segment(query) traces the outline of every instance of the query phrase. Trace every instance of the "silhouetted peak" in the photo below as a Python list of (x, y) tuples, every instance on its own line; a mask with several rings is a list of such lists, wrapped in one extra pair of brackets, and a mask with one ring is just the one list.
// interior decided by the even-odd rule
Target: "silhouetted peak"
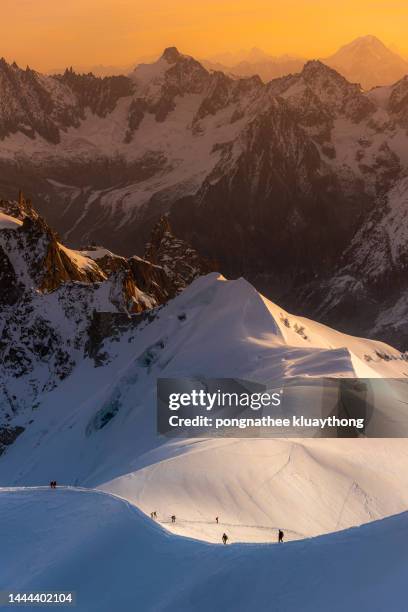
[(164, 51), (162, 55), (162, 58), (166, 60), (169, 63), (173, 63), (177, 62), (181, 55), (176, 47), (169, 47), (164, 50)]

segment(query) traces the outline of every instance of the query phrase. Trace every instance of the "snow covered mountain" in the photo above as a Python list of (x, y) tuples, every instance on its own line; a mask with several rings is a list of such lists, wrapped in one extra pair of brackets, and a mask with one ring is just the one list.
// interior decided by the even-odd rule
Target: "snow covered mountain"
[[(56, 491), (33, 489), (1, 492), (0, 522), (2, 574), (0, 584), (3, 590), (21, 592), (41, 592), (46, 584), (48, 591), (61, 591), (61, 585), (76, 591), (75, 609), (81, 612), (143, 611), (158, 610), (173, 612), (207, 611), (246, 612), (254, 609), (262, 612), (271, 609), (271, 603), (282, 612), (323, 612), (329, 610), (334, 612), (370, 610), (404, 612), (406, 598), (405, 577), (408, 567), (406, 545), (408, 534), (408, 519), (406, 513), (354, 529), (305, 541), (288, 543), (283, 546), (263, 545), (213, 545), (171, 536), (132, 507), (115, 498), (92, 491), (62, 489)], [(29, 524), (35, 524), (35, 530), (26, 529)]]
[[(61, 581), (76, 590), (78, 610), (129, 610), (135, 600), (141, 609), (191, 610), (191, 602), (204, 588), (206, 595), (194, 609), (207, 609), (214, 598), (213, 574), (236, 581), (258, 562), (275, 557), (274, 547), (258, 546), (262, 542), (275, 542), (278, 527), (284, 529), (287, 543), (279, 555), (282, 576), (297, 562), (296, 589), (314, 610), (327, 605), (333, 610), (340, 569), (345, 580), (359, 576), (359, 590), (348, 589), (349, 598), (384, 597), (384, 588), (372, 591), (387, 562), (400, 570), (388, 573), (387, 603), (400, 601), (400, 572), (406, 560), (400, 544), (406, 528), (406, 515), (383, 519), (404, 510), (408, 504), (407, 449), (405, 439), (173, 439), (156, 433), (156, 382), (158, 377), (235, 377), (266, 383), (301, 376), (311, 385), (321, 377), (380, 378), (387, 401), (382, 407), (387, 412), (393, 402), (401, 406), (401, 396), (390, 389), (387, 378), (408, 378), (407, 355), (381, 342), (348, 336), (308, 319), (292, 315), (262, 296), (244, 279), (228, 281), (216, 272), (206, 274), (213, 265), (172, 234), (165, 217), (154, 227), (144, 258), (119, 256), (98, 245), (78, 250), (67, 248), (21, 193), (18, 201), (0, 202), (0, 382), (0, 487), (1, 589), (27, 590), (61, 589)], [(255, 598), (251, 589), (231, 609), (247, 609), (250, 601), (265, 610), (272, 593), (269, 578)], [(309, 567), (324, 574), (328, 557), (333, 558), (323, 591), (310, 590)], [(367, 570), (360, 563), (374, 547), (382, 559)], [(115, 585), (101, 601), (97, 584), (114, 576)], [(284, 591), (281, 609), (293, 610), (293, 596)], [(226, 530), (232, 547), (214, 546)], [(343, 562), (349, 546), (356, 548), (351, 566)], [(229, 609), (218, 587), (216, 609)], [(346, 532), (331, 533), (378, 519), (384, 520)], [(77, 560), (89, 566), (86, 583)], [(49, 490), (49, 480), (58, 480), (58, 490)], [(158, 525), (145, 517), (156, 510)], [(407, 383), (398, 381), (403, 398)], [(177, 568), (178, 581), (173, 582), (173, 568)], [(313, 541), (309, 537), (329, 533)], [(22, 572), (22, 558), (28, 570)]]
[(338, 71), (351, 82), (360, 83), (364, 89), (370, 89), (376, 86), (393, 84), (408, 73), (408, 62), (396, 53), (387, 47), (376, 37), (369, 35), (357, 38), (350, 43), (343, 46), (335, 53), (331, 56), (322, 60), (328, 65)]
[[(359, 440), (168, 440), (157, 436), (155, 420), (156, 381), (158, 377), (237, 377), (265, 383), (300, 376), (407, 378), (408, 374), (406, 355), (381, 342), (350, 337), (315, 322), (290, 314), (261, 295), (245, 280), (227, 281), (216, 273), (194, 278), (207, 271), (210, 264), (171, 234), (165, 219), (157, 226), (145, 251), (151, 261), (116, 256), (100, 246), (78, 251), (66, 248), (21, 195), (19, 202), (3, 202), (0, 232), (5, 303), (2, 307), (1, 430), (0, 485), (44, 485), (54, 478), (60, 483), (97, 487), (130, 500), (148, 514), (154, 507), (166, 526), (170, 512), (175, 512), (180, 519), (170, 530), (214, 542), (220, 537), (212, 517), (222, 515), (234, 540), (261, 541), (274, 539), (277, 524), (284, 526), (289, 540), (334, 531), (401, 511), (408, 502), (408, 487), (399, 465), (407, 458), (405, 441)], [(302, 490), (302, 517), (295, 497)], [(235, 482), (233, 497), (230, 493), (231, 482)]]
[[(157, 62), (139, 65), (130, 75), (100, 78), (66, 71), (63, 75), (47, 76), (0, 62), (0, 189), (7, 198), (17, 184), (33, 197), (42, 215), (75, 247), (94, 241), (122, 255), (141, 254), (153, 226), (166, 212), (176, 233), (200, 252), (218, 261), (220, 270), (229, 277), (243, 275), (264, 292), (289, 307), (315, 315), (328, 282), (339, 276), (344, 264), (339, 260), (362, 233), (366, 218), (381, 211), (390, 191), (407, 176), (407, 82), (405, 78), (390, 86), (377, 88), (367, 93), (319, 61), (308, 62), (300, 72), (263, 84), (258, 77), (236, 79), (204, 67), (194, 59), (169, 47)], [(383, 298), (361, 328), (358, 318), (340, 308), (320, 310), (327, 323), (344, 325), (344, 330), (372, 335), (378, 317), (388, 310), (388, 302)], [(359, 282), (370, 282), (356, 260), (354, 273)], [(384, 326), (378, 329), (385, 340), (396, 339)], [(400, 276), (404, 277), (404, 263), (399, 260)]]

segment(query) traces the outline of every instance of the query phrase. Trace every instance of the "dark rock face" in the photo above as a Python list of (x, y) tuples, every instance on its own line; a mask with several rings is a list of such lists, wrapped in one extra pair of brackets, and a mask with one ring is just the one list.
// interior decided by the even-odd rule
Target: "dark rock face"
[(93, 360), (95, 367), (100, 367), (106, 364), (109, 358), (108, 354), (104, 351), (103, 346), (104, 340), (117, 338), (123, 333), (131, 329), (137, 328), (140, 324), (154, 320), (155, 316), (155, 310), (147, 310), (130, 316), (124, 313), (99, 312), (93, 311), (87, 332), (87, 337), (84, 349), (84, 354)]
[[(335, 176), (325, 170), (316, 147), (294, 121), (292, 115), (284, 105), (277, 102), (272, 110), (257, 117), (246, 130), (241, 155), (227, 172), (230, 152), (225, 151), (225, 157), (209, 179), (194, 197), (182, 199), (172, 206), (170, 220), (177, 234), (183, 236), (201, 252), (212, 255), (222, 263), (222, 270), (228, 275), (244, 275), (250, 278), (265, 271), (265, 262), (275, 262), (279, 274), (294, 276), (314, 275), (317, 270), (327, 268), (338, 256), (347, 240), (351, 239), (364, 206), (364, 198), (349, 197), (344, 193)], [(211, 219), (211, 231), (196, 231), (199, 227), (206, 228), (207, 219)]]
[(388, 109), (402, 126), (407, 129), (408, 127), (408, 76), (406, 76), (393, 86), (388, 103)]
[(0, 112), (0, 141), (18, 131), (35, 140), (37, 134), (50, 143), (56, 144), (60, 142), (62, 131), (69, 127), (78, 127), (85, 116), (86, 109), (101, 117), (105, 117), (112, 112), (120, 98), (131, 96), (133, 89), (133, 85), (130, 79), (124, 76), (117, 76), (98, 78), (91, 74), (79, 76), (70, 69), (63, 74), (50, 77), (45, 77), (30, 69), (22, 70), (15, 64), (10, 65), (2, 58), (0, 64), (0, 84), (3, 102)]
[(0, 307), (7, 305), (14, 305), (22, 295), (23, 290), (18, 280), (13, 267), (7, 255), (2, 247), (0, 245)]
[(136, 256), (134, 256), (128, 259), (128, 264), (131, 270), (137, 286), (145, 293), (152, 296), (159, 305), (176, 295), (176, 288), (171, 281), (164, 268), (151, 262)]
[(95, 77), (92, 73), (88, 74), (77, 74), (71, 69), (67, 69), (64, 74), (54, 77), (67, 87), (75, 94), (79, 107), (83, 119), (85, 109), (89, 108), (91, 112), (101, 117), (105, 117), (114, 110), (117, 103), (120, 98), (130, 96), (133, 90), (131, 81), (126, 76), (114, 76), (101, 78)]
[(245, 79), (241, 79), (237, 81), (233, 81), (222, 72), (215, 72), (210, 75), (204, 97), (201, 103), (194, 120), (194, 126), (208, 115), (214, 115), (219, 111), (226, 108), (229, 104), (233, 104), (238, 102), (241, 96), (255, 96), (261, 92), (263, 88), (262, 82), (256, 77)]
[(132, 140), (134, 134), (139, 127), (144, 117), (146, 112), (149, 110), (149, 106), (146, 101), (142, 98), (133, 99), (130, 105), (128, 113), (128, 129), (125, 136), (125, 142), (129, 144)]
[(200, 255), (184, 241), (177, 238), (173, 235), (168, 218), (162, 217), (152, 231), (150, 242), (146, 245), (145, 258), (154, 264), (159, 265), (164, 271), (170, 282), (166, 287), (169, 297), (172, 297), (189, 285), (193, 280), (199, 276), (216, 270), (216, 263)]
[[(28, 68), (24, 71), (19, 69), (17, 65), (8, 65), (4, 59), (0, 59), (0, 86), (3, 102), (0, 114), (0, 140), (11, 134), (19, 131), (31, 138), (38, 134), (50, 142), (55, 143), (59, 142), (59, 131), (56, 122), (58, 111), (54, 104), (52, 96), (42, 85), (39, 75)], [(66, 120), (71, 123), (74, 116), (67, 110)]]
[(4, 426), (0, 426), (0, 455), (3, 454), (7, 447), (7, 446), (11, 445), (24, 430), (24, 427), (19, 426), (11, 427)]

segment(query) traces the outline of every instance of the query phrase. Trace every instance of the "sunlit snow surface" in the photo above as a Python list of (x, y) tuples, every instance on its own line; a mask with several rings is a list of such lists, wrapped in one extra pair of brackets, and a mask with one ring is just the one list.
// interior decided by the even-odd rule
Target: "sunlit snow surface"
[[(294, 376), (407, 377), (408, 367), (399, 352), (383, 343), (350, 337), (303, 318), (292, 316), (260, 295), (244, 280), (226, 281), (215, 273), (197, 280), (179, 296), (158, 311), (155, 319), (105, 344), (103, 349), (109, 357), (108, 364), (96, 368), (89, 358), (83, 360), (56, 390), (44, 395), (33, 422), (0, 459), (0, 486), (45, 484), (54, 478), (64, 484), (99, 487), (129, 500), (148, 514), (154, 510), (165, 527), (177, 533), (210, 541), (219, 541), (220, 530), (214, 522), (217, 515), (228, 525), (228, 532), (233, 541), (275, 541), (277, 527), (284, 528), (288, 539), (298, 539), (348, 527), (402, 511), (408, 506), (407, 443), (403, 440), (256, 440), (244, 439), (204, 440), (168, 440), (156, 434), (156, 377), (235, 377), (264, 382)], [(174, 525), (169, 522), (172, 513), (179, 517)], [(388, 361), (379, 357), (377, 352), (387, 355)]]
[(91, 491), (36, 489), (0, 493), (1, 572), (0, 589), (20, 591), (75, 591), (77, 612), (129, 612), (133, 611), (206, 612), (210, 610), (227, 612), (276, 610), (280, 612), (381, 611), (403, 612), (406, 608), (406, 577), (408, 570), (408, 518), (406, 513), (358, 528), (313, 539), (276, 545), (242, 544), (214, 545), (170, 535), (131, 506), (110, 496)]

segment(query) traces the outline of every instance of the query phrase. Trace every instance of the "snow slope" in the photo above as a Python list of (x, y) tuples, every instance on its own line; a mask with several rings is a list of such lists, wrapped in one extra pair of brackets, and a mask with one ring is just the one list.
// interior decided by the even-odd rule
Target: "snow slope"
[[(140, 508), (148, 515), (155, 510), (161, 524), (174, 533), (218, 543), (224, 530), (237, 542), (260, 542), (275, 541), (277, 528), (284, 529), (287, 540), (296, 540), (361, 524), (403, 511), (408, 507), (408, 477), (403, 466), (407, 465), (408, 455), (406, 440), (275, 440), (236, 439), (219, 441), (201, 442), (184, 449), (184, 453), (169, 457), (103, 485), (102, 489), (127, 499)], [(170, 517), (173, 513), (177, 516), (176, 524), (171, 524)], [(216, 525), (215, 516), (219, 516), (220, 524)]]
[(53, 477), (62, 483), (103, 488), (133, 502), (148, 514), (155, 509), (165, 525), (174, 512), (179, 518), (175, 525), (167, 527), (178, 533), (216, 542), (220, 534), (214, 522), (217, 515), (225, 522), (234, 538), (243, 541), (273, 541), (277, 526), (284, 527), (289, 539), (296, 539), (347, 527), (402, 511), (408, 506), (407, 446), (404, 440), (253, 440), (247, 439), (169, 440), (156, 435), (155, 390), (157, 377), (237, 377), (266, 383), (295, 376), (306, 376), (309, 381), (321, 376), (351, 377), (364, 375), (405, 378), (408, 364), (398, 351), (382, 343), (350, 337), (308, 320), (290, 315), (261, 296), (245, 280), (227, 281), (215, 273), (195, 280), (183, 293), (140, 323), (105, 341), (100, 350), (106, 355), (104, 365), (97, 367), (89, 357), (82, 360), (56, 388), (42, 395), (37, 410), (26, 415), (26, 429), (0, 459), (0, 482), (2, 486), (47, 484)]
[(314, 612), (339, 611), (360, 612), (364, 610), (401, 612), (406, 609), (406, 576), (408, 569), (408, 517), (406, 513), (354, 529), (308, 540), (280, 545), (212, 545), (171, 536), (132, 507), (110, 496), (92, 491), (24, 489), (0, 491), (0, 589), (22, 591), (75, 590), (77, 597), (76, 610), (90, 612), (127, 612), (131, 610), (181, 612), (268, 610)]

